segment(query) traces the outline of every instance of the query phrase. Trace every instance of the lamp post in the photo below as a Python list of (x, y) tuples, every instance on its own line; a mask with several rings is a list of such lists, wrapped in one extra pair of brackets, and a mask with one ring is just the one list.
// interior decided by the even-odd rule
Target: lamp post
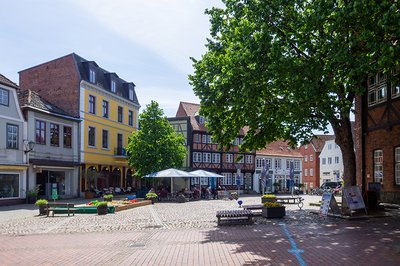
[[(26, 162), (28, 165), (29, 166), (29, 152), (30, 152), (34, 149), (35, 143), (34, 141), (23, 140), (23, 149), (26, 156)], [(29, 190), (29, 167), (26, 170), (26, 192), (30, 191)], [(28, 198), (26, 194), (26, 199), (28, 203)]]
[(24, 153), (26, 154), (33, 150), (35, 145), (35, 142), (26, 140), (24, 140)]

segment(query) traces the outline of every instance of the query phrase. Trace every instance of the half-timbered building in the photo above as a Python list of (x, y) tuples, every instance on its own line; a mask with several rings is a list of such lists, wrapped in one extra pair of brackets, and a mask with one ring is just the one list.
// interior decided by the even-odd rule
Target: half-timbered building
[(181, 102), (175, 118), (169, 118), (170, 122), (178, 132), (184, 130), (188, 150), (187, 159), (187, 170), (196, 170), (200, 169), (218, 173), (225, 177), (216, 179), (202, 178), (193, 178), (191, 181), (191, 186), (206, 186), (213, 187), (220, 186), (230, 190), (236, 190), (239, 184), (240, 190), (252, 190), (252, 178), (255, 168), (255, 152), (243, 153), (239, 153), (239, 148), (243, 141), (246, 131), (242, 128), (235, 139), (231, 148), (227, 151), (214, 142), (211, 135), (205, 126), (206, 118), (199, 115), (200, 105), (192, 103)]

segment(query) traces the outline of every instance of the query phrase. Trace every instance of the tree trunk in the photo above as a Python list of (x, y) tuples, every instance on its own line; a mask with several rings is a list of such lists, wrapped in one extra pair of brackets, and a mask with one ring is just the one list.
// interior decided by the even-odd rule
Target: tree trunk
[(349, 118), (341, 118), (336, 126), (332, 122), (332, 126), (335, 134), (335, 142), (341, 149), (343, 159), (344, 173), (343, 171), (344, 187), (352, 186), (356, 185), (356, 163), (353, 137), (352, 132), (351, 123)]

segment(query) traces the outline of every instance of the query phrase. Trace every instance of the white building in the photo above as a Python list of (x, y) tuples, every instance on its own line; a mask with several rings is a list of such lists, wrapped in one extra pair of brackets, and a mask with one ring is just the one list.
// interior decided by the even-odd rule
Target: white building
[(335, 143), (335, 140), (327, 140), (321, 152), (319, 157), (320, 161), (320, 184), (330, 181), (340, 181), (343, 173), (343, 159), (340, 147)]
[[(277, 141), (267, 145), (265, 149), (256, 151), (256, 164), (255, 173), (253, 179), (253, 190), (259, 193), (268, 192), (268, 193), (275, 192), (284, 192), (288, 191), (290, 182), (290, 163), (293, 162), (294, 168), (294, 184), (297, 185), (302, 183), (301, 176), (302, 168), (301, 164), (302, 156), (297, 149), (291, 149), (287, 143), (283, 141)], [(261, 174), (264, 164), (268, 165), (269, 171), (269, 178), (267, 187), (265, 187), (265, 181), (261, 179)]]
[(27, 127), (25, 122), (18, 102), (17, 95), (18, 86), (7, 78), (0, 74), (0, 141), (0, 205), (16, 204), (25, 202), (27, 187), (27, 182), (26, 171), (28, 166), (27, 161), (28, 152), (25, 152), (28, 144), (27, 135)]

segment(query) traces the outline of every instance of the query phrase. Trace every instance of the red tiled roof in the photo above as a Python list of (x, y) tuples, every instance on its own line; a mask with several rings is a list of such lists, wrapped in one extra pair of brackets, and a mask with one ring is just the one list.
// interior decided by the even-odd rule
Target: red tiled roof
[(324, 146), (326, 141), (335, 139), (335, 136), (333, 135), (316, 135), (311, 139), (310, 143), (313, 145), (316, 152), (321, 152)]
[(0, 84), (6, 85), (14, 88), (19, 89), (18, 85), (10, 80), (6, 77), (4, 75), (0, 74)]
[(285, 141), (281, 140), (279, 140), (268, 144), (264, 149), (258, 150), (256, 151), (256, 155), (278, 156), (291, 157), (296, 157), (301, 158), (303, 157), (298, 150), (299, 149), (292, 149), (289, 144)]

